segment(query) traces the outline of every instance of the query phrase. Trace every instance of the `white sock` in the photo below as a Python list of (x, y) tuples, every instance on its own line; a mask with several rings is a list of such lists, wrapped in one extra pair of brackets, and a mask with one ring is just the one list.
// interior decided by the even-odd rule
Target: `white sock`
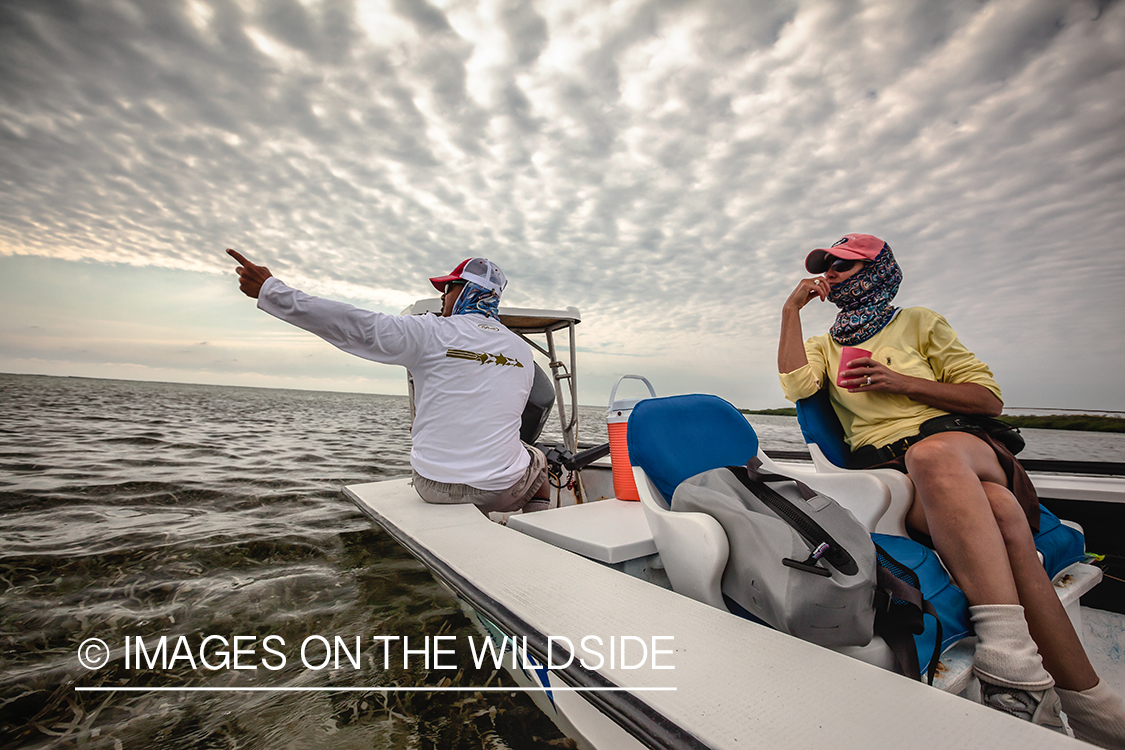
[(1055, 688), (1076, 738), (1098, 745), (1109, 750), (1125, 750), (1125, 701), (1103, 679), (1095, 687), (1082, 691), (1073, 691)]
[(991, 684), (1009, 688), (1031, 691), (1042, 691), (1050, 688), (1055, 681), (1044, 668), (1036, 646), (1030, 635), (1022, 605), (976, 605), (968, 608), (979, 641), (974, 654), (973, 669), (979, 678)]

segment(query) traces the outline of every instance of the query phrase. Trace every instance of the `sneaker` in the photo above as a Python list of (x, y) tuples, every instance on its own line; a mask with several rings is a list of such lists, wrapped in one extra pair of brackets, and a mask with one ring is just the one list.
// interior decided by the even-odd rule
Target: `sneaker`
[(1031, 691), (995, 685), (982, 680), (980, 684), (981, 692), (981, 702), (985, 705), (1036, 725), (1043, 726), (1057, 732), (1073, 737), (1062, 712), (1059, 698), (1053, 687), (1040, 691)]

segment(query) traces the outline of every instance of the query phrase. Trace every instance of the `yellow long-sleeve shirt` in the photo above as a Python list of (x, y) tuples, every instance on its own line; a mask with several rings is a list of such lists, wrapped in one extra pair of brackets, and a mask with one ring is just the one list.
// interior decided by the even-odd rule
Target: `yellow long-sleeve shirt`
[[(793, 402), (812, 395), (827, 382), (831, 404), (842, 425), (849, 444), (853, 449), (866, 445), (882, 446), (904, 437), (915, 435), (923, 421), (948, 413), (918, 402), (904, 395), (879, 392), (850, 392), (835, 385), (842, 346), (826, 334), (806, 339), (805, 347), (808, 364), (791, 372), (779, 375), (786, 398)], [(945, 318), (926, 308), (914, 307), (901, 310), (888, 326), (858, 346), (872, 352), (873, 358), (898, 373), (938, 382), (980, 384), (1000, 398), (1001, 392), (988, 367), (963, 345)]]

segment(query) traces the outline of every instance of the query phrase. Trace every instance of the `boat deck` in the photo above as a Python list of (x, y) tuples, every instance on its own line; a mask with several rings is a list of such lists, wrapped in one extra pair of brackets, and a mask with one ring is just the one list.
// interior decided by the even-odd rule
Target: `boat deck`
[(863, 748), (940, 747), (1041, 748), (1073, 746), (1067, 738), (1015, 720), (960, 698), (719, 611), (486, 519), (473, 506), (436, 506), (423, 503), (405, 479), (351, 486), (346, 491), (359, 507), (412, 553), (473, 608), (509, 634), (528, 637), (529, 652), (544, 662), (547, 636), (565, 637), (576, 644), (590, 634), (607, 641), (627, 635), (651, 643), (654, 636), (674, 636), (662, 644), (673, 653), (662, 658), (675, 669), (623, 668), (620, 664), (587, 670), (577, 666), (549, 672), (549, 682), (559, 688), (584, 688), (580, 698), (610, 720), (633, 746), (715, 749), (801, 747)]

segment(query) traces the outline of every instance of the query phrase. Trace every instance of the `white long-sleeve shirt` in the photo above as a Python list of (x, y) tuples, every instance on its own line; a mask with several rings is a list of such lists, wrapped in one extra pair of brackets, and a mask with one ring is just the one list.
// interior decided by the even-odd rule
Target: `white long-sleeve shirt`
[(507, 490), (521, 477), (531, 459), (519, 439), (520, 419), (534, 379), (532, 355), (529, 345), (493, 318), (474, 314), (440, 317), (435, 315), (395, 316), (363, 310), (347, 304), (310, 296), (270, 276), (262, 286), (257, 306), (271, 315), (317, 335), (345, 352), (373, 361), (406, 366), (414, 380), (415, 419), (412, 428), (411, 466), (421, 475), (434, 481), (468, 485), (486, 491)]

